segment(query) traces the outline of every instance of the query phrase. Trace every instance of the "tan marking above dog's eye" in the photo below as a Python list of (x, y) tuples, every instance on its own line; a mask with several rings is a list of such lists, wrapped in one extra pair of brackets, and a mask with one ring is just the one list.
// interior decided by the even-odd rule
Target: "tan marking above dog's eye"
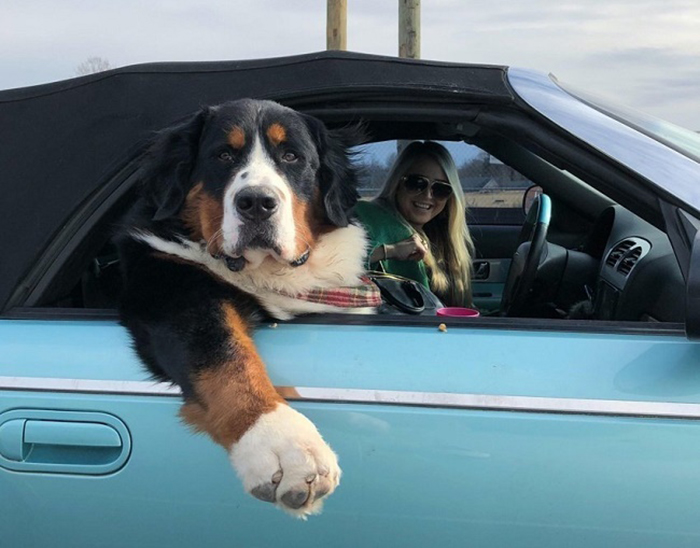
[(245, 133), (242, 128), (235, 126), (230, 129), (228, 136), (228, 143), (235, 149), (240, 149), (244, 147), (246, 141), (245, 137)]
[(267, 130), (267, 135), (271, 143), (276, 146), (285, 141), (287, 137), (286, 130), (281, 124), (277, 123), (272, 123)]

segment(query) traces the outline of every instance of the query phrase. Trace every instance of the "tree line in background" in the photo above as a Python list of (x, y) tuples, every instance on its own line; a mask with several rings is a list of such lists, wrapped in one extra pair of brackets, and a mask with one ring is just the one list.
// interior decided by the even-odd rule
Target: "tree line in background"
[(77, 76), (82, 76), (97, 73), (115, 68), (110, 63), (108, 60), (98, 56), (88, 58), (76, 67), (75, 72)]

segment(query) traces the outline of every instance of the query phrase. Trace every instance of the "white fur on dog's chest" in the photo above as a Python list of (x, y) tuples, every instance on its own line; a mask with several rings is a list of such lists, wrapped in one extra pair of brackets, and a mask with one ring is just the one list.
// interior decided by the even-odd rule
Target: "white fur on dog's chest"
[(201, 243), (185, 239), (178, 241), (169, 241), (148, 233), (134, 231), (133, 236), (159, 251), (202, 265), (221, 279), (255, 296), (272, 317), (285, 321), (299, 314), (325, 312), (340, 312), (369, 313), (373, 309), (361, 308), (349, 309), (297, 299), (293, 295), (298, 295), (317, 289), (331, 289), (340, 287), (361, 285), (361, 278), (365, 272), (365, 259), (368, 242), (365, 230), (360, 226), (351, 224), (346, 227), (336, 229), (320, 237), (305, 264), (295, 267), (277, 261), (270, 256), (266, 257), (257, 268), (235, 272), (228, 269), (224, 262), (211, 256)]

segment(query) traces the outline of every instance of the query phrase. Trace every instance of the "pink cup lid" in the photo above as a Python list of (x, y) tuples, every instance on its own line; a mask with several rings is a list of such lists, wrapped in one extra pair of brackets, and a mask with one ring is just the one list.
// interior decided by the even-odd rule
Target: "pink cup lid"
[(446, 307), (437, 309), (436, 313), (438, 316), (455, 317), (472, 317), (472, 318), (481, 316), (480, 315), (479, 311), (475, 309), (460, 307)]

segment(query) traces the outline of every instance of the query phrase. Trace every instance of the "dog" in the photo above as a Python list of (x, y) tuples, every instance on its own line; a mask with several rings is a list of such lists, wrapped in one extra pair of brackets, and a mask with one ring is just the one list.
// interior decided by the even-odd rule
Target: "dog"
[(139, 196), (116, 239), (124, 283), (119, 310), (121, 322), (130, 332), (137, 354), (155, 378), (179, 385), (184, 399), (180, 414), (186, 423), (224, 447), (247, 492), (302, 518), (320, 511), (324, 499), (338, 486), (341, 474), (336, 455), (307, 418), (291, 408), (273, 387), (250, 334), (261, 319), (288, 319), (298, 314), (341, 311), (372, 312), (380, 302), (376, 288), (363, 277), (368, 242), (364, 229), (350, 219), (350, 210), (357, 201), (356, 172), (348, 149), (362, 140), (360, 127), (329, 131), (320, 120), (270, 101), (243, 99), (201, 109), (185, 121), (158, 133), (140, 162)]

